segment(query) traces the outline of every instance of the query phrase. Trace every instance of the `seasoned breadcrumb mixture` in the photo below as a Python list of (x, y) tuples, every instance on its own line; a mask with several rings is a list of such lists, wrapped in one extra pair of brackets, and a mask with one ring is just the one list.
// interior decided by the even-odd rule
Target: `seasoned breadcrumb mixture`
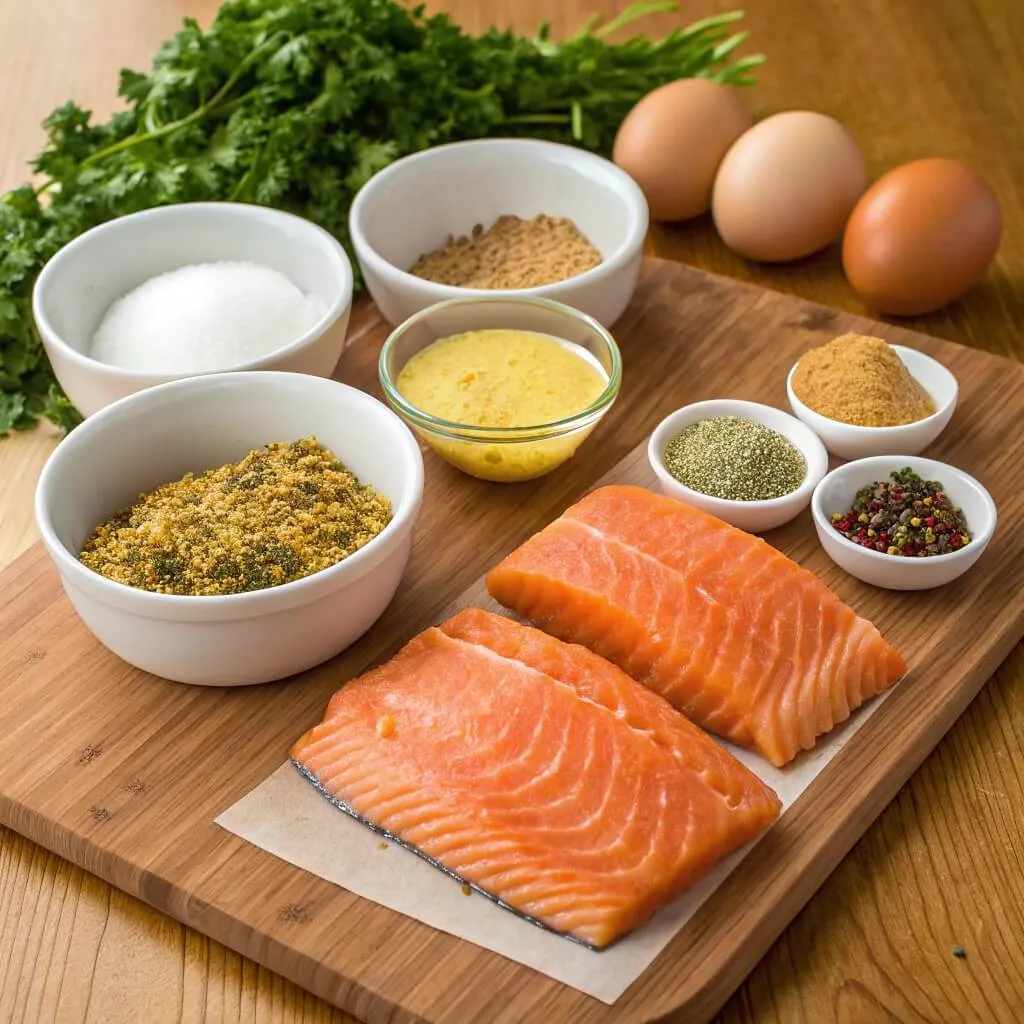
[(299, 579), (336, 564), (372, 540), (388, 525), (392, 514), (391, 503), (359, 480), (313, 436), (289, 443), (275, 443), (249, 453), (242, 461), (197, 475), (190, 474), (147, 494), (97, 527), (86, 542), (80, 557), (83, 564), (111, 580), (141, 589), (168, 594), (213, 596), (260, 590)]
[(514, 289), (536, 287), (567, 279), (585, 272), (602, 263), (602, 256), (570, 219), (540, 215), (528, 221), (512, 215), (501, 216), (486, 232), (481, 224), (474, 226), (471, 236), (451, 237), (445, 246), (421, 257), (408, 272), (431, 282), (457, 287), (484, 289)]

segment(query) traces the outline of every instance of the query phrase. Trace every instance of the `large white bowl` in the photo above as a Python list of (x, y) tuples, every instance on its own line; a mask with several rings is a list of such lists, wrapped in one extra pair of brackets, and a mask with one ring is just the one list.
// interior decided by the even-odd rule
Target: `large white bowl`
[[(739, 400), (721, 399), (700, 402), (683, 407), (665, 418), (654, 431), (648, 443), (648, 459), (664, 494), (704, 511), (743, 530), (753, 533), (765, 532), (789, 522), (807, 508), (814, 488), (825, 475), (828, 464), (827, 451), (813, 431), (789, 414), (770, 406)], [(774, 499), (755, 501), (728, 500), (703, 494), (684, 485), (669, 473), (664, 462), (664, 452), (668, 442), (686, 427), (701, 420), (721, 416), (735, 416), (754, 420), (779, 433), (798, 449), (805, 459), (807, 470), (802, 484), (791, 493)]]
[[(995, 531), (997, 520), (996, 506), (986, 488), (974, 478), (953, 466), (925, 458), (901, 456), (879, 456), (847, 463), (830, 472), (816, 488), (811, 503), (813, 520), (822, 546), (831, 559), (848, 573), (869, 584), (892, 590), (922, 590), (941, 586), (959, 577), (974, 565), (986, 549)], [(971, 534), (971, 542), (957, 551), (923, 558), (899, 557), (863, 548), (844, 537), (831, 525), (831, 514), (848, 511), (860, 487), (889, 479), (891, 473), (909, 467), (925, 480), (939, 480), (952, 502), (962, 510)]]
[[(336, 655), (367, 631), (391, 601), (406, 567), (424, 483), (421, 451), (409, 429), (384, 404), (358, 390), (330, 380), (298, 374), (247, 372), (196, 377), (155, 387), (119, 401), (82, 423), (61, 442), (45, 465), (36, 492), (36, 518), (45, 548), (59, 571), (67, 597), (97, 639), (125, 661), (154, 674), (177, 681), (211, 685), (238, 685), (271, 681), (308, 669)], [(381, 534), (337, 565), (278, 587), (236, 595), (186, 596), (154, 593), (113, 582), (85, 567), (77, 558), (92, 528), (143, 493), (183, 475), (225, 465), (268, 443), (290, 441), (314, 435), (359, 477), (393, 502), (393, 519)]]
[[(635, 291), (649, 219), (647, 202), (635, 181), (612, 163), (583, 149), (534, 139), (484, 139), (441, 146), (400, 159), (374, 176), (358, 193), (350, 210), (349, 226), (355, 252), (370, 294), (386, 319), (394, 326), (439, 301), (470, 296), (528, 296), (554, 299), (583, 311), (608, 328), (619, 318)], [(487, 228), (502, 214), (529, 219), (539, 214), (571, 218), (605, 258), (599, 266), (568, 280), (533, 288), (496, 290), (455, 287), (429, 282), (406, 272), (419, 257), (445, 244), (449, 237), (469, 234), (477, 223)]]
[(191, 264), (224, 261), (257, 262), (283, 274), (305, 293), (317, 296), (325, 306), (324, 316), (306, 333), (265, 356), (223, 370), (277, 370), (331, 377), (342, 353), (351, 310), (353, 279), (351, 264), (339, 243), (323, 229), (295, 215), (253, 205), (225, 203), (194, 203), (155, 208), (108, 222), (86, 232), (60, 250), (43, 268), (33, 290), (33, 315), (56, 376), (71, 402), (87, 417), (110, 403), (142, 389), (191, 375), (150, 373), (123, 369), (95, 360), (87, 354), (94, 333), (111, 303), (154, 276)]
[(936, 439), (950, 422), (957, 404), (958, 384), (955, 376), (938, 361), (914, 349), (893, 344), (894, 350), (912, 375), (932, 398), (937, 411), (924, 419), (908, 424), (890, 427), (871, 427), (849, 424), (823, 416), (804, 404), (794, 393), (792, 381), (796, 368), (795, 364), (787, 377), (788, 401), (795, 415), (815, 431), (832, 454), (844, 459), (856, 459), (885, 455), (917, 455)]

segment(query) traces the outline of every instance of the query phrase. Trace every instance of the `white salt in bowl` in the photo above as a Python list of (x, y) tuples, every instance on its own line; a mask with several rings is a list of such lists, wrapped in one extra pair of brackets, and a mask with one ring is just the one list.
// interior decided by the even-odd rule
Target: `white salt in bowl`
[[(629, 304), (637, 283), (649, 221), (648, 206), (640, 188), (629, 175), (609, 161), (579, 148), (536, 139), (481, 139), (435, 147), (400, 159), (375, 175), (358, 193), (351, 207), (349, 225), (354, 249), (369, 291), (385, 319), (396, 326), (422, 310), (446, 300), (471, 297), (552, 299), (571, 306), (610, 328)], [(441, 285), (407, 273), (419, 257), (444, 245), (451, 236), (469, 235), (477, 223), (488, 229), (502, 214), (530, 219), (540, 214), (570, 218), (603, 255), (602, 263), (577, 277), (537, 287), (518, 289), (479, 289)]]
[(849, 424), (823, 416), (802, 402), (795, 393), (792, 384), (796, 363), (791, 369), (787, 378), (787, 397), (793, 413), (820, 437), (830, 452), (843, 459), (857, 459), (888, 455), (917, 455), (938, 438), (952, 418), (957, 404), (958, 382), (953, 373), (932, 357), (905, 346), (891, 345), (893, 349), (911, 374), (932, 398), (936, 411), (926, 418), (907, 424), (889, 427), (872, 427)]
[[(654, 431), (648, 443), (648, 459), (663, 494), (697, 508), (750, 533), (761, 533), (780, 527), (802, 513), (809, 505), (814, 488), (827, 473), (828, 455), (820, 440), (811, 429), (786, 412), (767, 405), (740, 400), (720, 399), (694, 403), (683, 407), (665, 418)], [(668, 443), (686, 427), (703, 420), (723, 416), (734, 416), (753, 420), (782, 435), (800, 452), (806, 462), (806, 474), (799, 487), (790, 493), (774, 499), (750, 501), (724, 499), (704, 494), (681, 483), (666, 468), (664, 453)]]
[[(246, 372), (199, 376), (150, 388), (112, 404), (78, 426), (58, 445), (42, 471), (35, 498), (36, 518), (44, 546), (60, 574), (65, 592), (87, 629), (118, 657), (150, 673), (184, 683), (231, 686), (267, 682), (309, 669), (343, 651), (371, 627), (395, 595), (407, 564), (423, 489), (423, 461), (417, 441), (401, 420), (382, 403), (363, 392), (331, 380), (301, 374)], [(184, 475), (230, 464), (268, 443), (293, 441), (313, 434), (358, 476), (392, 503), (393, 519), (377, 537), (342, 561), (310, 576), (269, 589), (222, 596), (190, 596), (155, 593), (114, 582), (84, 566), (77, 557), (94, 528), (140, 495)]]
[(225, 261), (252, 262), (282, 273), (305, 294), (318, 297), (326, 311), (310, 329), (266, 355), (222, 370), (275, 370), (331, 377), (342, 353), (351, 310), (353, 279), (351, 264), (339, 243), (323, 229), (294, 215), (255, 205), (224, 203), (195, 203), (161, 207), (122, 217), (91, 229), (61, 249), (44, 267), (34, 287), (32, 313), (57, 378), (69, 399), (87, 417), (113, 402), (137, 391), (189, 375), (144, 372), (119, 368), (94, 359), (88, 354), (93, 335), (111, 304), (151, 278), (186, 265)]

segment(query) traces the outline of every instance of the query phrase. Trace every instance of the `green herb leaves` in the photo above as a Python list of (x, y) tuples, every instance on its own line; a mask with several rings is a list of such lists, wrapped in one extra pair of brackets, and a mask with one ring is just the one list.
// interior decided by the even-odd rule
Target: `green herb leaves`
[(37, 272), (64, 244), (100, 222), (154, 206), (193, 201), (229, 200), (282, 207), (313, 220), (338, 237), (350, 252), (346, 218), (354, 195), (372, 175), (398, 157), (444, 142), (484, 136), (536, 135), (609, 153), (621, 119), (643, 95), (669, 80), (698, 75), (737, 85), (749, 84), (760, 55), (727, 62), (746, 35), (730, 31), (740, 12), (713, 17), (654, 41), (643, 36), (612, 44), (605, 37), (647, 14), (676, 9), (673, 0), (639, 2), (602, 27), (592, 18), (565, 43), (552, 42), (543, 26), (534, 39), (492, 29), (479, 38), (467, 35), (445, 15), (426, 16), (421, 6), (412, 10), (389, 0), (226, 0), (207, 31), (191, 20), (158, 50), (150, 73), (122, 70), (119, 92), (129, 106), (103, 124), (93, 124), (88, 112), (69, 102), (45, 119), (48, 144), (31, 166), (44, 180), (37, 190), (25, 185), (0, 198), (0, 435), (30, 426), (42, 416), (69, 430), (79, 417), (56, 386), (32, 320), (29, 296)]

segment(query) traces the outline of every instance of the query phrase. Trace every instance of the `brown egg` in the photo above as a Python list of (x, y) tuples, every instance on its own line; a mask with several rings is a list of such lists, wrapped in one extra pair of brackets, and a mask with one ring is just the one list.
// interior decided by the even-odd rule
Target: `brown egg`
[(716, 227), (727, 246), (751, 260), (778, 262), (800, 259), (838, 239), (848, 216), (866, 186), (866, 166), (858, 145), (846, 128), (837, 121), (822, 114), (808, 111), (791, 111), (768, 117), (749, 130), (733, 145), (721, 163), (714, 186), (712, 208)]
[(678, 221), (695, 217), (709, 210), (716, 169), (731, 145), (753, 122), (735, 87), (724, 86), (699, 77), (671, 82), (653, 91), (638, 102), (622, 122), (614, 142), (613, 161), (632, 176), (646, 196), (653, 220)]
[(905, 164), (883, 175), (860, 199), (848, 221), (843, 246), (843, 267), (853, 287), (870, 306), (881, 312), (908, 317), (937, 310), (955, 299), (981, 278), (998, 250), (1002, 227), (1001, 209), (995, 193), (979, 175), (961, 161), (933, 157)]

